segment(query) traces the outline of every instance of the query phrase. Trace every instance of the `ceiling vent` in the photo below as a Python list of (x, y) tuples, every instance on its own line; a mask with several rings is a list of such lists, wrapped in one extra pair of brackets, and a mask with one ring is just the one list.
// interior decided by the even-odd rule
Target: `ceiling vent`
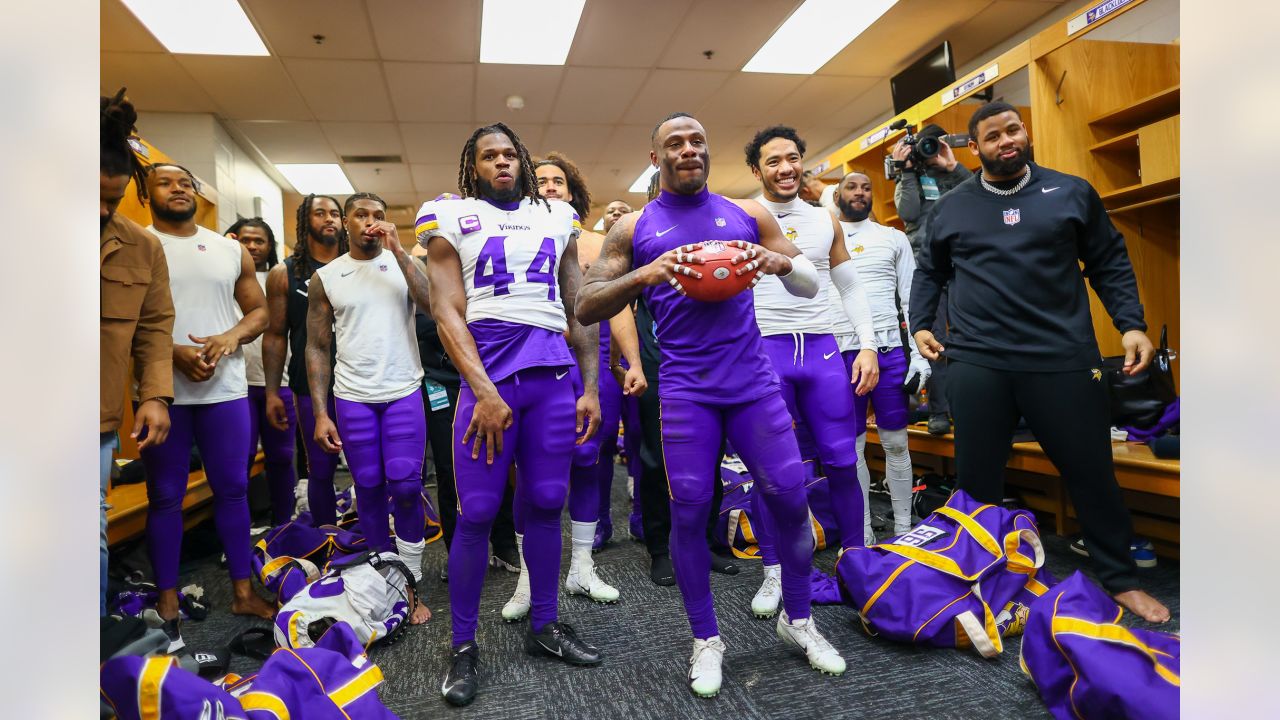
[(344, 164), (401, 164), (403, 161), (402, 157), (397, 155), (345, 155), (340, 157)]

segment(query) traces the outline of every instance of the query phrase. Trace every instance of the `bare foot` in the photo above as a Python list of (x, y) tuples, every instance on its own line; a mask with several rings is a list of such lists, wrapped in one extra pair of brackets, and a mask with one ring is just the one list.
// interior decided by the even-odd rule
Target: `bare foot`
[(1135, 589), (1114, 595), (1114, 600), (1131, 612), (1149, 622), (1157, 624), (1167, 622), (1171, 616), (1170, 611), (1161, 603), (1143, 590)]
[(409, 621), (411, 625), (417, 625), (425, 623), (431, 619), (432, 613), (428, 607), (419, 602), (410, 616)]
[(255, 593), (251, 591), (246, 594), (238, 594), (232, 599), (231, 610), (233, 614), (255, 616), (270, 620), (275, 617), (275, 610), (273, 606)]

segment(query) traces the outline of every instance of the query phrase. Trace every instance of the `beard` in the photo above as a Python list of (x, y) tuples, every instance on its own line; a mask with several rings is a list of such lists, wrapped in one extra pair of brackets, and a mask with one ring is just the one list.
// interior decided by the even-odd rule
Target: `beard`
[(318, 232), (313, 228), (311, 228), (309, 234), (315, 241), (324, 245), (333, 245), (337, 244), (342, 232), (341, 228), (330, 235)]
[(1027, 147), (1021, 147), (1013, 158), (1004, 161), (997, 156), (989, 159), (985, 154), (979, 153), (980, 162), (983, 168), (984, 175), (1006, 177), (1019, 175), (1027, 164), (1029, 160), (1029, 151)]
[(709, 173), (710, 160), (708, 155), (704, 153), (700, 157), (703, 166), (701, 175), (690, 177), (679, 181), (680, 174), (676, 167), (681, 161), (677, 160), (673, 161), (664, 159), (662, 165), (666, 172), (667, 177), (672, 180), (673, 189), (680, 194), (694, 194), (699, 192), (706, 186)]
[(847, 201), (842, 197), (837, 196), (836, 203), (844, 219), (851, 222), (860, 222), (865, 220), (870, 216), (871, 210), (871, 203), (867, 202), (865, 206), (861, 209), (856, 208), (851, 201)]
[(166, 205), (153, 205), (150, 211), (157, 217), (170, 223), (181, 223), (191, 220), (197, 212), (197, 206), (195, 202), (191, 202), (186, 210), (178, 211), (172, 210)]
[(497, 190), (493, 184), (483, 178), (476, 176), (477, 188), (481, 196), (486, 197), (498, 202), (507, 203), (513, 202), (522, 198), (523, 192), (522, 188), (518, 183), (513, 185), (510, 189), (501, 191)]

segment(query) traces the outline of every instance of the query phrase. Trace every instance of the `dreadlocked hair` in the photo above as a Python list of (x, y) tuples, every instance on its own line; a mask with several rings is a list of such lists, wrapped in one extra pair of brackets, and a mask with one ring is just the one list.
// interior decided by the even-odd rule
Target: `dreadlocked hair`
[(549, 202), (542, 198), (537, 189), (535, 173), (529, 152), (512, 129), (503, 123), (499, 122), (476, 129), (466, 143), (461, 153), (458, 178), (458, 188), (463, 197), (479, 197), (475, 163), (476, 159), (476, 144), (479, 138), (491, 134), (504, 134), (516, 148), (520, 166), (520, 179), (522, 196), (530, 198), (534, 203), (541, 202), (551, 211)]
[(112, 176), (127, 175), (132, 176), (139, 201), (145, 201), (147, 197), (145, 182), (145, 166), (128, 142), (135, 129), (137, 114), (132, 104), (124, 98), (126, 88), (122, 88), (112, 97), (100, 96), (100, 171)]
[[(294, 277), (300, 280), (307, 280), (314, 271), (314, 262), (309, 251), (310, 217), (315, 199), (329, 199), (341, 211), (343, 206), (333, 197), (325, 195), (308, 194), (298, 208), (296, 219), (295, 242), (291, 258), (294, 260), (292, 270)], [(338, 235), (338, 254), (342, 255), (348, 251), (348, 244), (344, 222), (339, 228)]]
[(569, 191), (573, 198), (570, 204), (584, 223), (589, 213), (590, 207), (590, 196), (585, 181), (575, 163), (562, 153), (552, 151), (547, 154), (546, 158), (535, 160), (533, 164), (534, 170), (543, 166), (552, 165), (558, 168), (564, 173)]

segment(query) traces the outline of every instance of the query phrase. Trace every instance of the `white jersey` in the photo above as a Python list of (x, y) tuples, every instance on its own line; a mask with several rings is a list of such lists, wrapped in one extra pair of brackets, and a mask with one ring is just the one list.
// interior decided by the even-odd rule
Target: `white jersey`
[[(148, 229), (161, 241), (169, 271), (170, 287), (175, 313), (173, 340), (174, 345), (196, 346), (188, 336), (207, 337), (223, 333), (235, 326), (243, 317), (235, 296), (235, 286), (241, 274), (243, 249), (240, 243), (206, 228), (199, 227), (194, 235), (185, 237), (166, 234), (149, 225)], [(194, 382), (175, 370), (173, 376), (175, 405), (210, 404), (247, 397), (247, 387), (244, 353), (242, 348), (218, 361), (213, 377), (203, 382)]]
[(316, 272), (334, 312), (336, 359), (334, 371), (334, 396), (344, 400), (366, 403), (390, 402), (406, 397), (420, 387), (423, 371), (415, 331), (414, 302), (410, 296), (407, 283), (393, 253), (385, 248), (371, 260), (358, 260), (345, 253)]
[[(844, 242), (866, 292), (871, 309), (876, 348), (902, 346), (898, 318), (899, 305), (895, 301), (895, 290), (900, 300), (904, 319), (910, 302), (911, 280), (916, 266), (909, 240), (902, 231), (867, 220), (859, 222), (841, 221)], [(835, 332), (842, 351), (858, 347), (856, 332), (844, 313), (836, 312)], [(842, 307), (839, 294), (833, 290), (829, 295), (830, 306), (836, 311)]]
[[(245, 357), (246, 377), (249, 386), (260, 387), (265, 386), (265, 375), (262, 354), (262, 335), (251, 342), (242, 346)], [(287, 388), (289, 380), (288, 366), (291, 355), (291, 351), (286, 341), (286, 355), (281, 384), (281, 388)], [(268, 271), (257, 271), (256, 276), (265, 296)]]
[[(816, 267), (819, 278), (819, 293), (813, 298), (801, 298), (788, 292), (780, 279), (773, 275), (765, 275), (754, 288), (754, 301), (757, 323), (763, 336), (798, 333), (829, 334), (833, 333), (833, 323), (826, 298), (828, 291), (835, 292), (830, 279), (830, 254), (834, 233), (832, 218), (827, 209), (812, 206), (797, 197), (788, 203), (775, 203), (762, 198), (758, 201), (768, 210), (778, 222), (784, 234)], [(838, 316), (845, 316), (843, 307), (838, 309)]]
[[(361, 563), (341, 568), (340, 572), (329, 571), (296, 593), (278, 611), (274, 625), (274, 633), (278, 647), (302, 648), (315, 646), (308, 632), (308, 626), (318, 620), (329, 619), (349, 624), (360, 641), (366, 645), (387, 636), (406, 620), (411, 611), (407, 602), (408, 591), (404, 574), (388, 565), (376, 570), (372, 565)], [(379, 553), (382, 559), (399, 560), (397, 553)]]
[(558, 282), (560, 261), (569, 242), (577, 238), (581, 231), (580, 219), (568, 203), (550, 199), (550, 213), (546, 204), (525, 198), (507, 211), (483, 199), (464, 198), (425, 202), (419, 211), (415, 231), (419, 243), (426, 247), (429, 237), (442, 237), (452, 245), (460, 256), (467, 303), (466, 322), (493, 319), (563, 332), (568, 328)]

